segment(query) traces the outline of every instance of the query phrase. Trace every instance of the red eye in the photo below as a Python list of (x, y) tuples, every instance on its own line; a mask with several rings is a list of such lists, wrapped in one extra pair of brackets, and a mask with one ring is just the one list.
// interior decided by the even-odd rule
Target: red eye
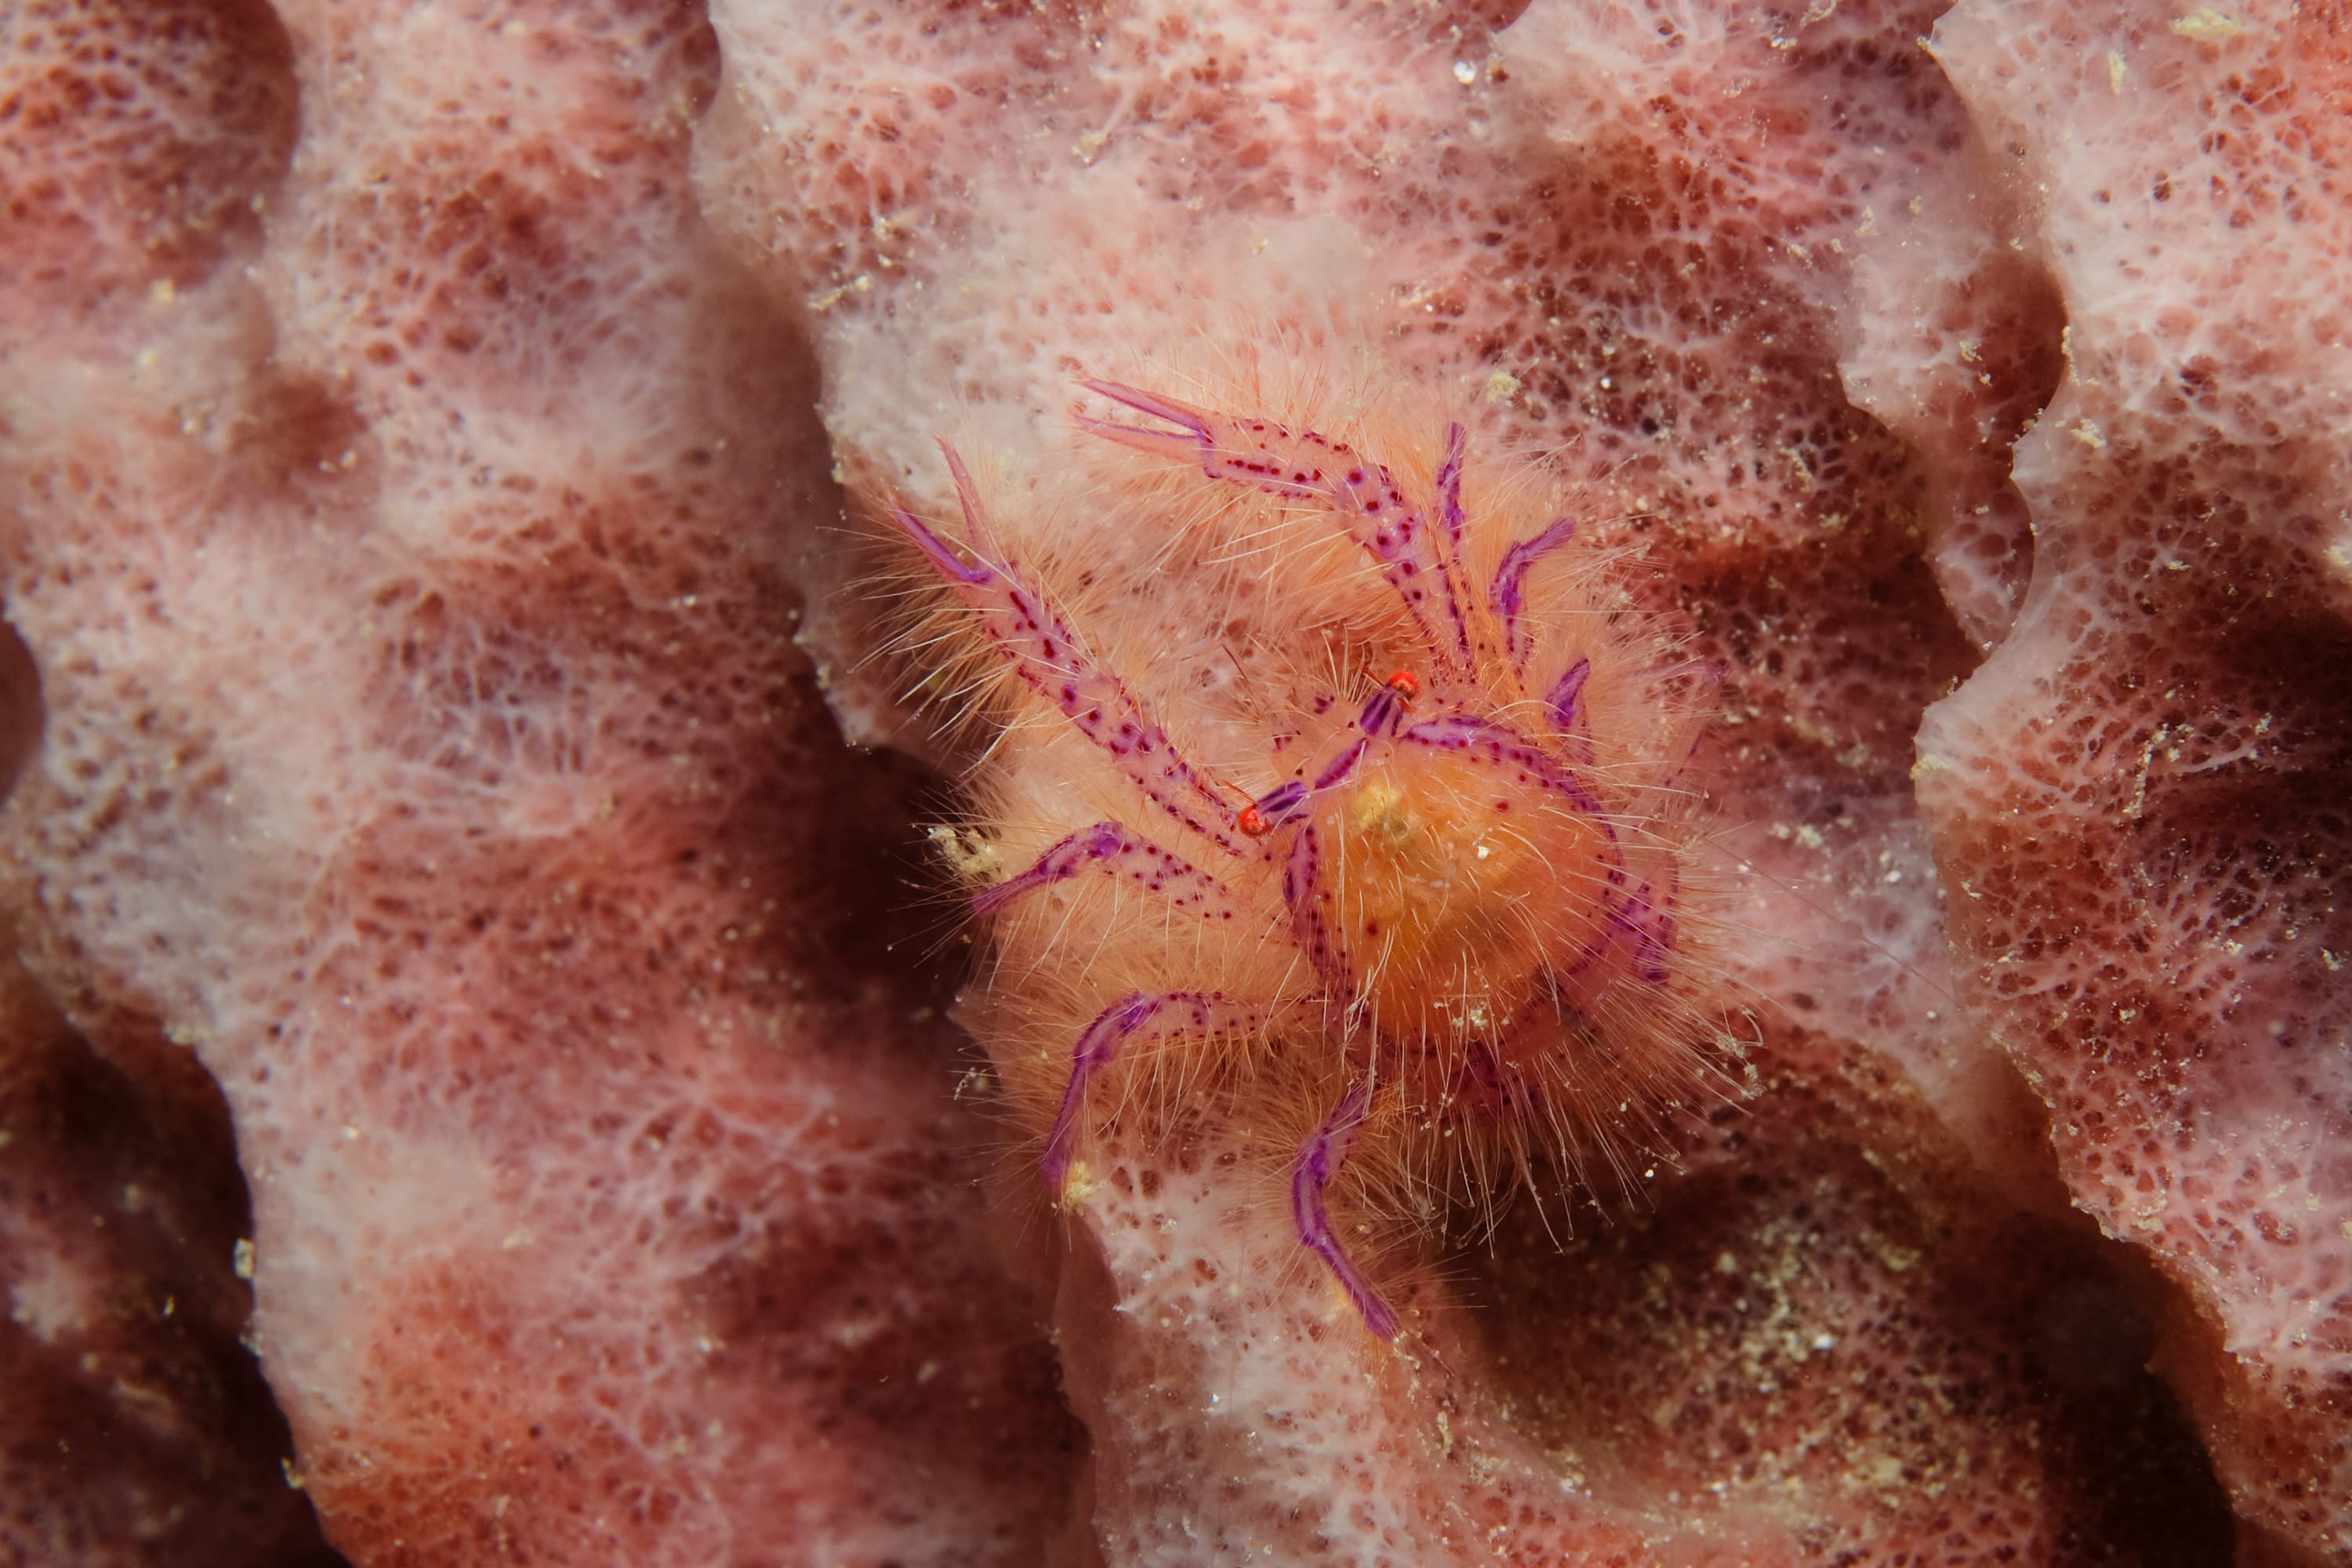
[(1408, 703), (1419, 695), (1421, 685), (1419, 678), (1409, 670), (1400, 669), (1393, 672), (1388, 679), (1386, 685)]
[(1254, 805), (1243, 809), (1238, 817), (1238, 827), (1244, 836), (1254, 838), (1262, 837), (1269, 831), (1269, 827), (1257, 807)]

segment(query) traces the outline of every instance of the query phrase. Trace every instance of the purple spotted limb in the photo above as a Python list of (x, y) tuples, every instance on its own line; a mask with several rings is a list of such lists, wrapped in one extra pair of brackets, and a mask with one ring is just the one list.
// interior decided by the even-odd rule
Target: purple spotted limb
[(1634, 970), (1641, 979), (1653, 985), (1664, 985), (1669, 977), (1668, 956), (1675, 943), (1677, 924), (1673, 907), (1677, 889), (1672, 879), (1663, 890), (1654, 889), (1652, 883), (1644, 880), (1622, 900), (1621, 907), (1612, 914), (1612, 924), (1633, 943)]
[(1324, 913), (1320, 873), (1320, 851), (1315, 827), (1309, 823), (1301, 827), (1286, 859), (1280, 887), (1291, 919), (1294, 942), (1306, 955), (1318, 981), (1328, 993), (1346, 991), (1351, 974), (1346, 951)]
[(1402, 674), (1391, 679), (1361, 708), (1356, 722), (1357, 733), (1315, 771), (1311, 782), (1296, 778), (1261, 796), (1241, 815), (1244, 830), (1258, 837), (1296, 823), (1298, 829), (1284, 859), (1281, 889), (1292, 923), (1293, 939), (1328, 993), (1345, 993), (1352, 980), (1347, 953), (1323, 909), (1326, 900), (1321, 881), (1321, 849), (1315, 826), (1307, 817), (1315, 795), (1339, 784), (1351, 775), (1372, 744), (1398, 735), (1413, 688), (1411, 677)]
[(948, 584), (976, 615), (989, 640), (1025, 683), (1054, 705), (1084, 736), (1108, 753), (1145, 795), (1185, 826), (1235, 856), (1243, 855), (1234, 807), (1213, 788), (1206, 775), (1186, 760), (1117, 677), (1089, 661), (1067, 626), (1009, 565), (982, 556), (990, 532), (969, 473), (952, 447), (941, 442), (970, 537), (974, 542), (969, 562), (892, 497), (886, 501), (896, 525), (928, 556)]
[(1075, 832), (1050, 847), (1028, 868), (973, 896), (972, 912), (982, 917), (992, 915), (1026, 893), (1066, 880), (1091, 865), (1123, 875), (1150, 891), (1160, 895), (1175, 907), (1215, 921), (1235, 919), (1234, 901), (1220, 881), (1162, 847), (1130, 832), (1114, 821), (1101, 821)]
[(1449, 424), (1443, 457), (1434, 480), (1439, 504), (1439, 516), (1451, 556), (1458, 563), (1466, 518), (1461, 498), (1461, 484), (1466, 455), (1467, 433), (1459, 422)]
[(1592, 817), (1613, 846), (1617, 836), (1598, 795), (1574, 772), (1563, 766), (1537, 745), (1501, 723), (1465, 714), (1454, 714), (1405, 728), (1400, 738), (1408, 743), (1460, 754), (1560, 795), (1580, 814)]
[(1087, 1085), (1124, 1049), (1139, 1041), (1176, 1037), (1203, 1037), (1253, 1032), (1266, 1026), (1271, 1009), (1232, 1002), (1218, 993), (1135, 991), (1103, 1010), (1082, 1031), (1073, 1049), (1071, 1071), (1046, 1145), (1042, 1169), (1049, 1184), (1058, 1190), (1068, 1174), (1083, 1124)]
[(1197, 462), (1208, 477), (1292, 499), (1318, 500), (1330, 510), (1339, 529), (1377, 560), (1428, 645), (1459, 675), (1473, 675), (1491, 637), (1463, 602), (1454, 548), (1461, 531), (1460, 454), (1466, 442), (1458, 426), (1449, 428), (1447, 456), (1440, 474), (1442, 527), (1433, 531), (1391, 470), (1317, 431), (1295, 431), (1262, 417), (1222, 416), (1119, 384), (1088, 379), (1079, 384), (1116, 403), (1178, 426), (1167, 431), (1078, 416), (1077, 425), (1094, 434), (1155, 456)]
[(1676, 942), (1679, 924), (1675, 910), (1678, 879), (1671, 878), (1663, 891), (1647, 880), (1633, 885), (1620, 863), (1610, 867), (1602, 900), (1603, 923), (1573, 962), (1552, 972), (1558, 983), (1577, 981), (1612, 952), (1631, 948), (1633, 973), (1647, 985), (1664, 986), (1671, 977), (1670, 959)]
[(1503, 626), (1505, 646), (1515, 669), (1524, 674), (1529, 641), (1517, 621), (1525, 605), (1523, 586), (1526, 574), (1540, 557), (1572, 539), (1577, 526), (1575, 519), (1565, 517), (1556, 520), (1536, 535), (1509, 546), (1497, 568), (1489, 590), (1488, 603)]
[(1352, 1083), (1298, 1151), (1293, 1165), (1292, 1206), (1298, 1241), (1323, 1262), (1373, 1335), (1384, 1341), (1394, 1338), (1398, 1324), (1393, 1313), (1350, 1258), (1329, 1222), (1327, 1191), (1369, 1116), (1372, 1090), (1367, 1080)]
[(1578, 744), (1586, 752), (1591, 751), (1589, 741), (1583, 734), (1581, 698), (1591, 671), (1590, 657), (1580, 656), (1560, 677), (1548, 695), (1546, 703), (1560, 736)]

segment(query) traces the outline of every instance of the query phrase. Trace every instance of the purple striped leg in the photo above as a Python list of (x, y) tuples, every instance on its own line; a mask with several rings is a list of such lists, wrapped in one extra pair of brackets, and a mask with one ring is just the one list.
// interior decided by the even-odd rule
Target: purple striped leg
[(1564, 517), (1556, 520), (1536, 535), (1510, 546), (1499, 563), (1489, 590), (1489, 604), (1502, 622), (1506, 646), (1515, 668), (1524, 673), (1528, 649), (1527, 637), (1517, 625), (1517, 618), (1524, 606), (1523, 581), (1527, 572), (1539, 557), (1572, 539), (1578, 524), (1573, 518)]
[[(1179, 427), (1173, 432), (1077, 416), (1081, 428), (1146, 453), (1198, 463), (1208, 477), (1292, 499), (1318, 500), (1330, 509), (1339, 530), (1376, 559), (1429, 645), (1465, 674), (1475, 668), (1473, 626), (1454, 580), (1449, 539), (1442, 542), (1389, 468), (1315, 431), (1296, 431), (1260, 417), (1223, 416), (1108, 380), (1082, 381), (1087, 390)], [(1458, 459), (1450, 490), (1458, 511)], [(1448, 458), (1455, 457), (1450, 430)]]
[(1028, 868), (976, 894), (971, 903), (975, 915), (991, 916), (1028, 892), (1066, 880), (1093, 864), (1130, 879), (1150, 891), (1163, 895), (1171, 905), (1212, 921), (1232, 921), (1235, 909), (1224, 887), (1215, 879), (1161, 847), (1131, 833), (1115, 822), (1103, 821), (1079, 830), (1050, 847)]
[(1124, 1048), (1136, 1041), (1175, 1036), (1202, 1037), (1254, 1031), (1264, 1026), (1272, 1014), (1269, 1007), (1236, 1004), (1215, 993), (1149, 993), (1137, 990), (1105, 1008), (1081, 1033), (1073, 1049), (1071, 1072), (1047, 1142), (1042, 1170), (1050, 1186), (1058, 1189), (1067, 1175), (1083, 1126), (1087, 1085)]
[(952, 447), (941, 443), (972, 545), (961, 553), (891, 497), (886, 501), (896, 525), (924, 552), (957, 595), (976, 614), (990, 641), (1027, 685), (1059, 710), (1076, 730), (1109, 754), (1146, 796), (1190, 829), (1239, 857), (1234, 808), (1213, 786), (1208, 777), (1178, 753), (1168, 736), (1114, 674), (1096, 667), (1081, 650), (1070, 628), (1011, 566), (982, 556), (990, 533), (969, 473)]
[(1294, 940), (1307, 956), (1318, 978), (1330, 994), (1345, 995), (1349, 984), (1349, 966), (1346, 952), (1323, 912), (1328, 898), (1320, 884), (1320, 853), (1315, 826), (1310, 823), (1301, 826), (1284, 866), (1281, 888), (1292, 921)]
[(1394, 1337), (1398, 1325), (1393, 1313), (1349, 1256), (1330, 1225), (1326, 1199), (1328, 1188), (1369, 1115), (1372, 1092), (1369, 1083), (1360, 1079), (1349, 1088), (1318, 1127), (1299, 1150), (1293, 1167), (1293, 1210), (1298, 1240), (1325, 1264), (1374, 1336), (1387, 1342)]
[(1409, 743), (1460, 753), (1507, 773), (1515, 773), (1520, 781), (1547, 786), (1567, 798), (1580, 813), (1594, 817), (1612, 842), (1615, 840), (1615, 829), (1603, 815), (1602, 803), (1574, 772), (1562, 766), (1536, 745), (1500, 723), (1465, 714), (1454, 714), (1412, 726), (1402, 732), (1401, 739)]
[(1645, 983), (1661, 986), (1669, 979), (1668, 956), (1674, 947), (1678, 925), (1673, 909), (1678, 878), (1670, 878), (1662, 898), (1648, 880), (1642, 881), (1623, 900), (1622, 908), (1612, 912), (1612, 924), (1633, 943), (1634, 972)]
[(1575, 736), (1580, 729), (1581, 716), (1581, 694), (1591, 674), (1591, 661), (1588, 656), (1580, 656), (1560, 677), (1548, 696), (1547, 703), (1560, 735)]

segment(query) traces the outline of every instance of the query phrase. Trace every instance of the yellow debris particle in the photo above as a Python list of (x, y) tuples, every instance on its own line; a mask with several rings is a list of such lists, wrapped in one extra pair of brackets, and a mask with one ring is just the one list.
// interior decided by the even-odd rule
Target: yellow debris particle
[(977, 882), (994, 881), (1002, 867), (1003, 858), (997, 845), (975, 833), (964, 832), (948, 825), (934, 825), (927, 829), (926, 837), (939, 854), (965, 879)]
[(2170, 22), (2170, 30), (2176, 35), (2200, 43), (2221, 43), (2233, 37), (2242, 31), (2242, 26), (2235, 19), (2209, 6), (2200, 6), (2195, 11)]

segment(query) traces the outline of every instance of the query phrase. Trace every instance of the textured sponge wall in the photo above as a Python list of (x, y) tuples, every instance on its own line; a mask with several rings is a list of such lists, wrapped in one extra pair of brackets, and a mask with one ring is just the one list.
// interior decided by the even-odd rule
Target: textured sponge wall
[[(910, 810), (907, 780), (845, 757), (795, 649), (784, 541), (828, 500), (800, 353), (703, 238), (686, 174), (687, 128), (710, 93), (712, 40), (688, 9), (284, 7), (252, 44), (208, 7), (26, 18), (7, 69), (72, 112), (22, 111), (9, 153), (58, 183), (6, 298), (7, 614), (31, 650), (47, 727), (7, 807), (7, 878), (45, 982), (118, 1058), (158, 1019), (220, 1082), (252, 1194), (253, 1342), (292, 1426), (293, 1444), (219, 1492), (263, 1526), (299, 1527), (289, 1475), (317, 1502), (331, 1542), (360, 1563), (903, 1561), (951, 1536), (970, 1561), (1034, 1562), (1066, 1496), (1067, 1432), (1045, 1347), (979, 1223), (985, 1207), (957, 1159), (982, 1130), (945, 1098), (952, 1059), (932, 984), (886, 955), (869, 883)], [(107, 197), (169, 231), (210, 232), (157, 250)], [(136, 1561), (98, 1533), (65, 1562)]]
[(2322, 12), (2170, 17), (2150, 8), (2090, 7), (2050, 17), (1966, 5), (1938, 26), (1935, 47), (2029, 181), (2068, 315), (2068, 376), (2016, 463), (2042, 530), (2033, 583), (2013, 635), (1922, 730), (1920, 794), (1933, 818), (1975, 995), (2050, 1109), (2051, 1140), (2079, 1204), (2190, 1289), (2200, 1316), (2178, 1358), (2248, 1518), (2310, 1548), (2352, 1552), (2352, 1275), (2344, 1248), (2352, 1233), (2352, 1025), (2338, 972), (2347, 947), (2345, 781), (2352, 763), (2352, 568), (2346, 508), (2352, 503), (2352, 217), (2347, 217), (2345, 44), (2339, 19)]
[(96, 6), (28, 0), (0, 18), (0, 159), (11, 237), (0, 268), (0, 289), (11, 312), (89, 318), (118, 309), (152, 287), (199, 281), (232, 253), (248, 249), (258, 229), (258, 196), (292, 149), (297, 107), (282, 26), (261, 0), (205, 7)]

